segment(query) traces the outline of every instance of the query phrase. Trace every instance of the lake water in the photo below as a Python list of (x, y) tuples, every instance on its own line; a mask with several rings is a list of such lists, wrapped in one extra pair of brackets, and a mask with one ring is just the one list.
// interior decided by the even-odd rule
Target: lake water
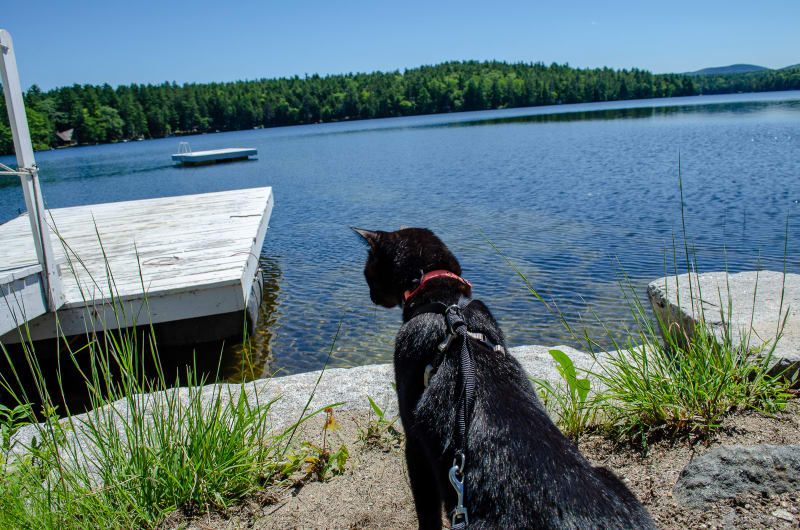
[[(272, 185), (276, 202), (261, 257), (266, 282), (262, 318), (248, 362), (255, 366), (250, 378), (274, 372), (289, 373), (321, 368), (341, 323), (331, 362), (336, 367), (391, 361), (394, 334), (400, 322), (400, 311), (373, 307), (362, 275), (367, 249), (348, 226), (392, 230), (404, 225), (434, 229), (458, 257), (475, 295), (485, 301), (503, 326), (510, 345), (576, 343), (487, 242), (481, 231), (512, 261), (546, 300), (554, 300), (572, 325), (584, 319), (593, 334), (602, 335), (589, 310), (593, 310), (614, 333), (631, 323), (615, 279), (622, 267), (646, 302), (645, 284), (665, 274), (665, 255), (672, 271), (672, 240), (682, 247), (678, 156), (683, 180), (687, 232), (701, 271), (728, 269), (733, 272), (750, 268), (783, 268), (786, 221), (789, 215), (787, 270), (800, 272), (800, 91), (556, 106), (265, 129), (77, 148), (36, 153), (46, 205), (58, 207)], [(170, 157), (184, 139), (196, 150), (226, 147), (256, 147), (260, 153), (255, 161), (189, 168), (173, 166)], [(18, 180), (6, 178), (0, 181), (0, 223), (25, 210)], [(227, 379), (242, 378), (240, 348), (228, 347), (224, 362)], [(1, 157), (2, 163), (15, 164), (13, 157)]]

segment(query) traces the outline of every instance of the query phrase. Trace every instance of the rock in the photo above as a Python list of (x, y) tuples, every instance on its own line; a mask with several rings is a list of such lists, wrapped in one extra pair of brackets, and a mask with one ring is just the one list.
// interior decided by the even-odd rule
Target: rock
[(789, 522), (794, 522), (794, 516), (785, 509), (779, 509), (772, 512), (772, 515), (777, 518)]
[[(647, 291), (649, 300), (654, 313), (667, 325), (675, 322), (681, 331), (692, 337), (696, 324), (703, 322), (721, 339), (729, 328), (734, 346), (746, 341), (751, 350), (764, 346), (764, 354), (774, 345), (772, 373), (778, 373), (785, 370), (788, 377), (800, 370), (800, 274), (785, 274), (773, 271), (749, 271), (735, 274), (712, 272), (700, 274), (682, 274), (677, 277), (673, 276), (659, 279), (649, 284)], [(777, 330), (785, 317), (782, 335), (775, 344)]]
[[(242, 384), (211, 384), (197, 390), (206, 406), (221, 397), (223, 404), (237, 400), (243, 391), (251, 406), (263, 405), (275, 399), (270, 408), (270, 419), (274, 433), (299, 420), (305, 408), (307, 413), (338, 403), (338, 410), (371, 410), (368, 396), (384, 410), (387, 418), (392, 418), (398, 414), (396, 394), (392, 384), (394, 380), (393, 366), (389, 363), (348, 368), (330, 369), (259, 380)], [(106, 414), (111, 418), (117, 430), (122, 432), (130, 421), (131, 413), (126, 400), (119, 400), (102, 408), (72, 417), (72, 427), (66, 432), (69, 445), (77, 445), (85, 459), (84, 465), (92, 469), (92, 453), (94, 448), (85, 425), (87, 421), (99, 418)], [(561, 382), (561, 378), (549, 353), (549, 346), (524, 346), (510, 349), (510, 353), (518, 358), (530, 377), (543, 378), (555, 383)], [(28, 425), (19, 429), (14, 436), (13, 454), (25, 453), (42, 426)], [(152, 414), (154, 408), (164, 403), (165, 393), (156, 393), (136, 397), (136, 406), (144, 410), (146, 415)], [(566, 346), (554, 346), (570, 356), (576, 368), (590, 369), (595, 360), (589, 355)], [(178, 399), (185, 405), (191, 400), (188, 388), (176, 388), (165, 392), (171, 397)], [(60, 423), (67, 424), (70, 420), (64, 419)], [(313, 391), (313, 398), (308, 402)]]
[[(393, 380), (393, 368), (390, 364), (364, 366), (348, 369), (330, 369), (287, 376), (263, 379), (241, 384), (212, 384), (196, 389), (205, 405), (210, 404), (220, 397), (223, 404), (237, 400), (243, 391), (251, 407), (263, 405), (275, 399), (270, 408), (271, 424), (276, 431), (299, 420), (305, 407), (308, 414), (324, 407), (339, 403), (339, 409), (357, 409), (370, 410), (368, 395), (392, 418), (397, 412), (396, 394), (391, 384)], [(74, 434), (80, 438), (84, 429), (82, 424), (94, 417), (112, 410), (117, 411), (113, 416), (118, 430), (122, 430), (130, 417), (129, 404), (124, 400), (119, 400), (100, 409), (73, 416)], [(137, 406), (146, 411), (144, 415), (151, 414), (153, 409), (163, 402), (165, 393), (156, 393), (136, 397)], [(19, 448), (29, 447), (40, 426), (28, 425), (18, 430), (14, 438)], [(186, 404), (190, 401), (189, 389), (185, 388), (170, 389), (166, 393)], [(313, 391), (313, 398), (307, 403)], [(62, 425), (69, 420), (63, 419)]]
[(722, 499), (734, 498), (739, 494), (752, 493), (770, 496), (800, 490), (800, 445), (781, 446), (771, 445), (758, 445), (756, 446), (722, 446), (694, 459), (685, 467), (673, 489), (673, 496), (676, 501), (691, 508), (701, 508), (706, 504)]

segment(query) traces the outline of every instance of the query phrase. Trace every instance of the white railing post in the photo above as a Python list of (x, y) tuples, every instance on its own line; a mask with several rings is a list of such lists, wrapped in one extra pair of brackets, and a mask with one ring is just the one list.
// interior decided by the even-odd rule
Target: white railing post
[(54, 311), (63, 304), (63, 294), (45, 215), (45, 211), (38, 179), (38, 169), (36, 165), (29, 131), (11, 36), (6, 30), (0, 29), (0, 73), (2, 77), (3, 90), (17, 159), (18, 171), (26, 173), (20, 176), (38, 260), (42, 268), (42, 278), (49, 311)]

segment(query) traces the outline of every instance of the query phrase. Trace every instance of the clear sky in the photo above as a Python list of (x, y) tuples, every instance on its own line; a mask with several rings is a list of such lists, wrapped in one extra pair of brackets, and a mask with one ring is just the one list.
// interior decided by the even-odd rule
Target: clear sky
[(4, 0), (0, 5), (0, 28), (8, 29), (14, 40), (22, 85), (26, 89), (34, 83), (45, 89), (77, 83), (102, 84), (229, 81), (298, 75), (399, 70), (452, 60), (490, 60), (567, 63), (576, 67), (642, 68), (656, 73), (693, 71), (704, 67), (748, 63), (774, 68), (800, 63), (800, 0), (699, 0), (635, 1), (627, 2), (574, 0), (570, 2), (409, 0), (401, 1), (299, 0), (266, 1), (146, 0)]

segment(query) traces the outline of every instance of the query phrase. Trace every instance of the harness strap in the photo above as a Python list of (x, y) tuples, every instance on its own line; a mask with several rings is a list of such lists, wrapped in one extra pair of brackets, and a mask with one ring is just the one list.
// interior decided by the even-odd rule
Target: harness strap
[[(439, 366), (443, 360), (445, 353), (451, 344), (456, 334), (452, 331), (452, 327), (448, 323), (448, 331), (446, 337), (438, 346), (439, 354), (433, 363), (427, 365), (424, 372), (423, 379), (423, 384), (426, 389), (429, 385), (430, 379), (437, 371)], [(492, 351), (506, 356), (506, 351), (503, 345), (494, 343), (485, 334), (470, 331), (464, 326), (466, 330), (466, 336), (471, 339), (482, 343)], [(421, 306), (415, 309), (410, 318), (411, 319), (425, 313), (430, 313), (439, 314), (445, 316), (449, 306), (440, 302), (432, 302)], [(472, 301), (471, 299), (464, 299), (459, 303), (459, 307), (465, 309), (469, 306)]]

